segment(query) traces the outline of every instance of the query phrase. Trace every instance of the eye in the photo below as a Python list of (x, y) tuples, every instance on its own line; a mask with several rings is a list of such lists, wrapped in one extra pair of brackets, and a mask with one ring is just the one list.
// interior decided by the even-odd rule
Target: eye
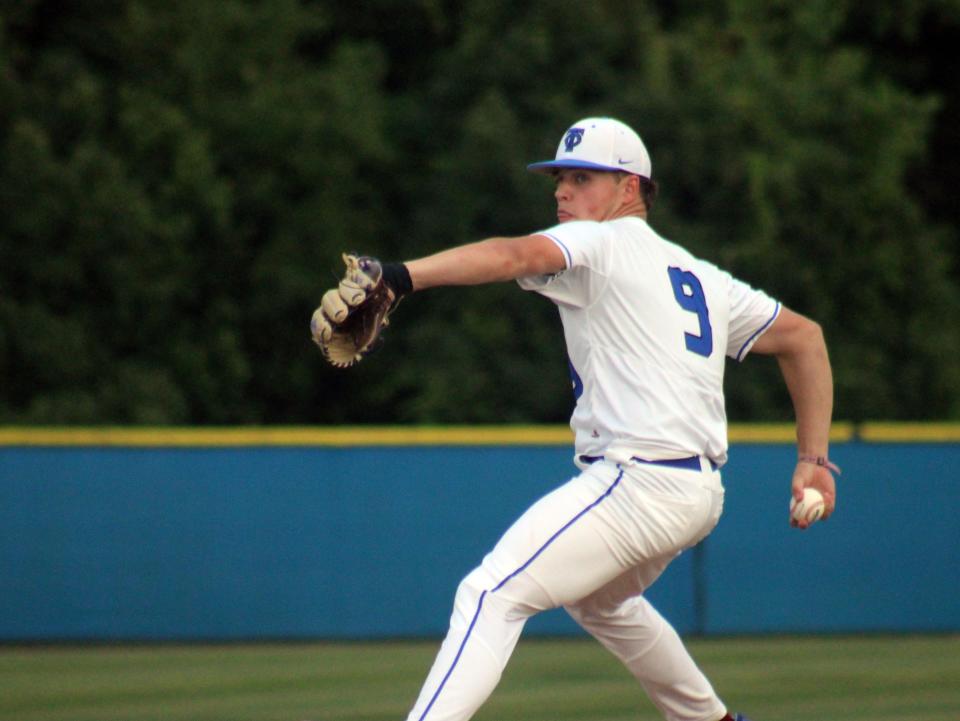
[(559, 187), (563, 183), (568, 183), (574, 185), (583, 185), (591, 181), (592, 177), (591, 173), (585, 171), (568, 170), (557, 172), (553, 175), (555, 187)]

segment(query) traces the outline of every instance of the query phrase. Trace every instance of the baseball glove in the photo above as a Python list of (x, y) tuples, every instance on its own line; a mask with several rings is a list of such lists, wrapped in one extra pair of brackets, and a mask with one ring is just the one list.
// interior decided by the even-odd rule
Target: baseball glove
[(320, 348), (325, 359), (335, 366), (343, 368), (354, 365), (377, 346), (383, 329), (389, 324), (388, 317), (399, 300), (399, 295), (385, 282), (382, 264), (375, 258), (350, 254), (342, 254), (346, 270), (337, 287), (326, 291), (311, 320), (311, 332), (313, 340)]

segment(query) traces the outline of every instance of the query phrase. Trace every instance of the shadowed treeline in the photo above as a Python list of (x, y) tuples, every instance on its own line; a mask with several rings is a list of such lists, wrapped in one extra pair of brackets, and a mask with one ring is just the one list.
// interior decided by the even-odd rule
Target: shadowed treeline
[[(255, 424), (563, 422), (571, 406), (560, 328), (553, 305), (512, 285), (430, 291), (403, 301), (381, 351), (348, 373), (325, 366), (309, 341), (308, 318), (339, 270), (342, 249), (398, 260), (489, 235), (528, 232), (552, 224), (551, 181), (525, 173), (525, 163), (551, 156), (566, 126), (582, 116), (610, 113), (633, 125), (647, 141), (661, 193), (650, 219), (655, 228), (824, 324), (834, 362), (839, 419), (940, 419), (960, 417), (960, 343), (956, 190), (960, 141), (960, 1), (889, 2), (725, 0), (717, 3), (388, 0), (348, 3), (283, 0), (93, 0), (83, 3), (32, 0), (2, 5), (0, 36), (0, 424)], [(728, 373), (729, 406), (733, 420), (789, 419), (790, 403), (770, 359), (748, 359), (749, 368)]]

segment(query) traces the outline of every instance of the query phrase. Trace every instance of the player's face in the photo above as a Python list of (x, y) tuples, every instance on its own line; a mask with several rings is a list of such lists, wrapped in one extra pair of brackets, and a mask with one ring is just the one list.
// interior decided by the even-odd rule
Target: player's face
[(556, 183), (555, 197), (557, 202), (557, 218), (559, 223), (575, 220), (591, 220), (598, 221), (610, 219), (621, 206), (623, 185), (615, 173), (572, 168), (558, 169), (554, 176)]

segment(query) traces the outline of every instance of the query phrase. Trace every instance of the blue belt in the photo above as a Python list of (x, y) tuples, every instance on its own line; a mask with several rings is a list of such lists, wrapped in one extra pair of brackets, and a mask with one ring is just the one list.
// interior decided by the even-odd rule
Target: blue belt
[[(632, 457), (631, 460), (641, 463), (697, 471), (701, 470), (700, 456), (695, 455), (686, 458), (655, 460), (649, 460), (637, 457)], [(587, 464), (591, 464), (604, 459), (604, 456), (599, 456), (579, 455), (580, 461)], [(709, 460), (709, 464), (712, 471), (716, 471), (719, 467), (713, 460)]]

